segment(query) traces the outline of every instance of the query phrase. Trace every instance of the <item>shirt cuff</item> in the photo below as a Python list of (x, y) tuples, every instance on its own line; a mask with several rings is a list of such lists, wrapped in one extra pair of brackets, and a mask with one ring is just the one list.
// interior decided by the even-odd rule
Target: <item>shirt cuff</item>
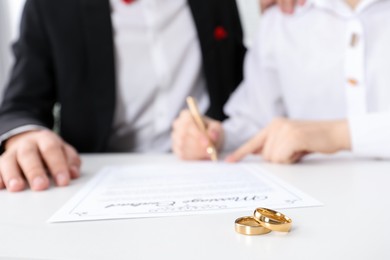
[(349, 123), (351, 138), (352, 152), (358, 156), (370, 157), (377, 158), (390, 158), (390, 113), (375, 113), (371, 114), (356, 116), (352, 116), (348, 119)]
[(47, 128), (37, 125), (24, 125), (26, 126), (21, 126), (11, 130), (0, 136), (0, 146), (3, 146), (4, 142), (10, 138), (16, 135), (26, 132), (36, 130), (48, 129)]

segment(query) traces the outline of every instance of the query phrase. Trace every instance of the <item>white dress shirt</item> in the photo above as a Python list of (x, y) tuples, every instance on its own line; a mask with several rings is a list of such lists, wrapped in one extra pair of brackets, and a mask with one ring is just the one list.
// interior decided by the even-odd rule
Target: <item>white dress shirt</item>
[(112, 19), (114, 31), (114, 41), (116, 53), (117, 91), (117, 104), (114, 124), (109, 146), (109, 151), (146, 152), (166, 152), (170, 150), (171, 146), (170, 138), (171, 124), (185, 106), (185, 100), (188, 95), (198, 98), (201, 111), (205, 112), (209, 104), (209, 100), (202, 71), (202, 63), (200, 45), (191, 12), (186, 0), (138, 0), (130, 4), (126, 4), (121, 0), (110, 0), (112, 9)]
[(282, 15), (277, 8), (267, 11), (262, 19), (256, 42), (247, 57), (245, 67), (245, 80), (226, 105), (225, 111), (231, 118), (224, 123), (226, 139), (224, 148), (229, 151), (236, 148), (277, 117), (281, 116), (299, 120), (324, 120), (347, 119), (349, 123), (353, 152), (358, 156), (381, 157), (390, 158), (390, 29), (390, 0), (363, 0), (354, 11), (342, 0), (311, 0), (291, 16)]

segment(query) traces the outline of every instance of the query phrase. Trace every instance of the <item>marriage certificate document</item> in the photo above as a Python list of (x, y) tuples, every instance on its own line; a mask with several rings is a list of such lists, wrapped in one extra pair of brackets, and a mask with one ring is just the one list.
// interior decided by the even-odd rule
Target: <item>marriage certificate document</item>
[(78, 193), (50, 218), (48, 222), (63, 222), (131, 218), (158, 217), (212, 213), (240, 210), (253, 210), (258, 207), (265, 207), (275, 209), (316, 206), (322, 205), (317, 200), (286, 183), (263, 169), (259, 165), (242, 163), (238, 164), (214, 163), (208, 162), (196, 163), (162, 164), (137, 164), (126, 166), (113, 166), (104, 168), (93, 177)]

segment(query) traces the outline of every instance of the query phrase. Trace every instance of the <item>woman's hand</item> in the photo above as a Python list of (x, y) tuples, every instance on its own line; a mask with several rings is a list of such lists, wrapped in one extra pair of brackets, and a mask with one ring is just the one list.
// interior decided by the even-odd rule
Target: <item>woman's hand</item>
[(272, 123), (237, 150), (225, 159), (229, 162), (235, 162), (240, 160), (250, 154), (259, 154), (267, 161), (274, 163), (279, 163), (288, 164), (297, 162), (304, 156), (310, 153), (322, 153), (329, 154), (344, 150), (348, 150), (351, 148), (348, 124), (346, 120), (334, 121), (296, 121), (283, 118), (274, 119)]
[(180, 158), (184, 160), (199, 160), (210, 159), (210, 155), (207, 153), (207, 149), (209, 146), (211, 141), (218, 151), (222, 143), (223, 137), (223, 131), (221, 123), (218, 121), (213, 120), (209, 118), (203, 118), (206, 125), (207, 130), (207, 134), (200, 131), (188, 110), (184, 110), (176, 120), (173, 124), (172, 138), (172, 142), (173, 152)]

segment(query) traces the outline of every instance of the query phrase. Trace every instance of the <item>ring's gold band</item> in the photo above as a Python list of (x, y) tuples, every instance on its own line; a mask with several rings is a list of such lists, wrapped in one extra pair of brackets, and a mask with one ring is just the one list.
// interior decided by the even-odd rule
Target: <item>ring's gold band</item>
[(253, 217), (243, 217), (236, 219), (235, 224), (235, 228), (236, 232), (245, 235), (260, 235), (269, 233), (271, 230), (264, 227)]
[(254, 218), (264, 227), (273, 231), (285, 232), (289, 232), (292, 226), (292, 220), (288, 217), (281, 213), (270, 209), (264, 208), (257, 208), (254, 213)]

